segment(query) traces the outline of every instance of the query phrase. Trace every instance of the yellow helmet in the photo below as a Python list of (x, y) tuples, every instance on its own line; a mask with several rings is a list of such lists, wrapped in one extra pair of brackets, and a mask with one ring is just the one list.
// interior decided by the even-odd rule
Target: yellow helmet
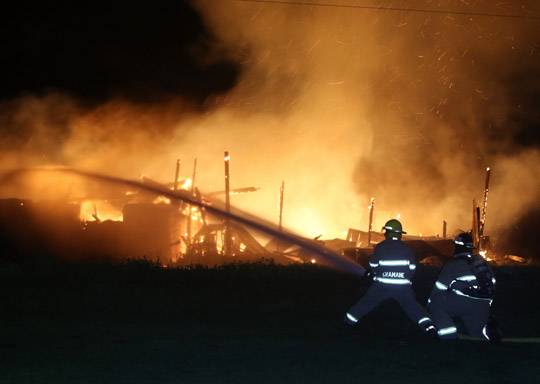
[(392, 220), (387, 221), (383, 228), (384, 230), (385, 228), (386, 232), (397, 233), (402, 234), (406, 234), (406, 232), (402, 230), (402, 225), (399, 221), (395, 219), (390, 219)]

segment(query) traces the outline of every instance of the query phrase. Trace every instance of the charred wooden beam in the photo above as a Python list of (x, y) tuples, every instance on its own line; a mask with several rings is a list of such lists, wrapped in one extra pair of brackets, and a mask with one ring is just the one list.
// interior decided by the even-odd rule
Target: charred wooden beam
[(479, 223), (479, 237), (483, 236), (483, 234), (486, 218), (487, 204), (489, 188), (490, 174), (490, 169), (489, 166), (486, 170), (486, 175), (484, 193), (483, 199), (482, 210)]
[(176, 166), (175, 174), (174, 183), (173, 189), (176, 190), (178, 189), (178, 180), (180, 168), (180, 163), (181, 163), (180, 159), (177, 159)]
[(226, 203), (225, 201), (226, 206), (226, 210), (227, 216), (225, 219), (225, 236), (224, 240), (225, 256), (230, 256), (231, 252), (231, 241), (232, 243), (231, 234), (231, 229), (229, 220), (230, 210), (230, 180), (229, 165), (230, 157), (228, 151), (225, 151), (224, 155), (225, 171), (225, 181)]
[(369, 208), (370, 212), (369, 218), (368, 233), (367, 247), (370, 247), (371, 245), (371, 236), (373, 221), (373, 216), (375, 200), (372, 196), (371, 201), (371, 203)]
[[(257, 187), (242, 187), (244, 188), (239, 188), (229, 189), (229, 195), (232, 195), (245, 193), (258, 191), (261, 188)], [(205, 194), (205, 197), (211, 197), (223, 195), (226, 195), (227, 192), (224, 190), (222, 191), (218, 191), (210, 192)]]

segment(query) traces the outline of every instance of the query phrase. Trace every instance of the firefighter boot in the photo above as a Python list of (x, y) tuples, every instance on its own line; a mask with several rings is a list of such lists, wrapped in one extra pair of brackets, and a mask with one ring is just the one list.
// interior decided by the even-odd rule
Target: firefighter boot
[(498, 326), (498, 324), (496, 320), (492, 318), (489, 318), (486, 324), (483, 329), (483, 333), (486, 338), (487, 339), (492, 343), (497, 344), (501, 342), (501, 332)]

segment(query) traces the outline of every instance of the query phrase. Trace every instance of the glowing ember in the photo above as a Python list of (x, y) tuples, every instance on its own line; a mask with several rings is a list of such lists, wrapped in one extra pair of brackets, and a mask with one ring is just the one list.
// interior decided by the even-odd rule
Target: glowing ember
[(107, 201), (95, 200), (97, 201), (88, 200), (81, 203), (80, 214), (79, 216), (81, 221), (103, 221), (107, 220), (118, 221), (122, 221), (123, 216), (121, 208), (111, 204)]
[(154, 204), (170, 204), (171, 202), (171, 200), (170, 199), (163, 196), (158, 196), (151, 202)]

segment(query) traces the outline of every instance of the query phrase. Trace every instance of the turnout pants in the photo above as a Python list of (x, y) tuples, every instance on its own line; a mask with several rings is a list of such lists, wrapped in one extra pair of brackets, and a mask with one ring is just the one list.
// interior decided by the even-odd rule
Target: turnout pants
[(398, 285), (386, 284), (375, 281), (371, 285), (366, 294), (355, 304), (349, 309), (348, 313), (357, 319), (372, 311), (378, 304), (387, 299), (394, 299), (400, 306), (412, 321), (419, 325), (424, 331), (425, 328), (422, 322), (429, 319), (426, 312), (416, 300), (413, 289), (410, 285)]
[(489, 301), (460, 296), (451, 292), (445, 292), (434, 297), (431, 302), (429, 308), (432, 319), (441, 339), (458, 339), (458, 334), (454, 319), (460, 317), (469, 335), (479, 337), (484, 337), (483, 330), (488, 320), (490, 312), (490, 308)]

